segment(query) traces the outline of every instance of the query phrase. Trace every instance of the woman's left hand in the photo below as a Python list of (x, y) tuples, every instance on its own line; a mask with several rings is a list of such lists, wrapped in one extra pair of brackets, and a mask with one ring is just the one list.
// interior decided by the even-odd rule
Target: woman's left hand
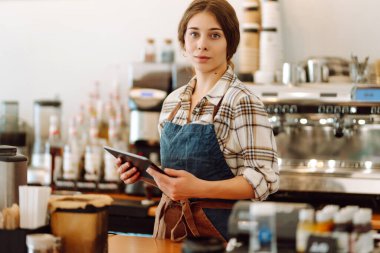
[(158, 172), (150, 168), (147, 171), (154, 179), (161, 191), (171, 199), (175, 201), (188, 199), (189, 198), (197, 197), (197, 192), (201, 189), (201, 184), (203, 180), (196, 177), (192, 174), (184, 170), (179, 170), (167, 168), (164, 170), (167, 175)]

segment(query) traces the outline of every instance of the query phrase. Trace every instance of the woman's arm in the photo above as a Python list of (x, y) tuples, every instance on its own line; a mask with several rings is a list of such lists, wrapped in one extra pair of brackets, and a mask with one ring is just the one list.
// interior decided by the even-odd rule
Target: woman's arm
[(153, 176), (158, 186), (167, 196), (173, 200), (182, 200), (190, 198), (204, 198), (227, 199), (245, 199), (254, 198), (254, 191), (252, 187), (243, 176), (238, 176), (227, 180), (211, 181), (203, 180), (196, 177), (190, 173), (184, 170), (167, 169), (164, 170), (169, 176), (162, 174), (151, 169), (146, 170), (148, 173)]
[(243, 176), (237, 176), (230, 179), (218, 181), (205, 181), (200, 189), (200, 193), (199, 194), (201, 198), (211, 198), (234, 199), (250, 199), (254, 198), (255, 194), (253, 188)]
[(238, 170), (236, 175), (243, 175), (255, 191), (255, 200), (264, 200), (271, 194), (277, 191), (279, 187), (279, 175), (277, 159), (277, 151), (276, 144), (272, 129), (264, 106), (260, 100), (255, 95), (248, 95), (240, 98), (238, 102), (234, 107), (234, 114), (233, 129), (231, 134), (234, 141), (235, 152), (240, 154), (243, 161), (242, 165)]

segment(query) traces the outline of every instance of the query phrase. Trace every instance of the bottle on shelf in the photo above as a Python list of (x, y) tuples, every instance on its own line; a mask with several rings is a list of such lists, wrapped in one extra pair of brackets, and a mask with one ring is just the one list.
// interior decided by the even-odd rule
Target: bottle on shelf
[[(109, 190), (120, 184), (120, 180), (114, 167), (114, 158), (107, 157), (107, 153), (102, 148), (106, 145), (123, 150), (128, 150), (128, 142), (129, 138), (128, 129), (128, 105), (124, 103), (125, 96), (121, 96), (120, 85), (119, 79), (116, 75), (111, 85), (110, 95), (106, 101), (102, 101), (99, 82), (95, 82), (93, 88), (90, 93), (86, 106), (81, 105), (79, 113), (75, 117), (77, 135), (77, 139), (81, 148), (81, 155), (79, 169), (80, 173), (76, 185), (79, 190)], [(71, 156), (73, 149), (68, 141), (65, 151), (66, 164), (70, 163)], [(67, 176), (69, 169), (68, 164), (65, 170)]]
[(52, 188), (54, 189), (56, 180), (62, 175), (63, 153), (63, 144), (61, 138), (60, 123), (57, 115), (51, 115), (49, 121), (49, 135), (47, 143), (46, 148), (50, 156), (50, 170), (50, 183)]
[(334, 215), (334, 227), (332, 235), (337, 241), (337, 252), (340, 253), (348, 253), (349, 251), (350, 239), (349, 241), (350, 235), (350, 215), (347, 209), (342, 209)]
[(63, 180), (68, 180), (77, 181), (79, 178), (81, 167), (81, 158), (84, 152), (82, 143), (81, 142), (81, 138), (79, 134), (77, 123), (75, 118), (69, 122), (68, 138), (66, 143), (64, 147), (63, 160)]
[(85, 158), (85, 173), (84, 177), (85, 181), (97, 183), (99, 181), (100, 177), (101, 169), (101, 157), (99, 153), (99, 148), (95, 146), (91, 145), (87, 146), (86, 145)]
[(368, 208), (361, 208), (354, 214), (353, 221), (353, 230), (351, 236), (351, 247), (350, 252), (354, 252), (367, 253), (373, 252), (374, 248), (374, 242), (372, 234), (372, 227), (371, 223), (372, 217), (372, 210)]
[[(115, 182), (119, 181), (119, 177), (117, 172), (115, 168), (115, 159), (110, 153), (106, 152), (104, 152), (104, 180), (110, 182)], [(118, 149), (125, 150), (125, 148), (123, 144), (120, 140), (120, 129), (117, 127), (115, 119), (110, 119), (109, 127), (109, 131), (108, 135), (109, 137), (108, 141), (108, 145), (114, 148)]]
[(174, 53), (174, 49), (172, 44), (172, 40), (170, 39), (165, 39), (162, 47), (160, 56), (162, 64), (163, 63), (173, 63), (174, 61), (174, 57), (175, 57)]
[(144, 62), (155, 62), (156, 60), (156, 55), (155, 40), (153, 38), (149, 38), (146, 40), (146, 44), (145, 46), (143, 55), (144, 57)]
[(316, 213), (316, 219), (315, 230), (316, 234), (323, 235), (330, 235), (332, 231), (333, 227), (333, 214), (334, 213), (321, 210), (318, 210)]
[(351, 233), (353, 229), (353, 218), (355, 213), (359, 210), (359, 206), (353, 205), (349, 205), (344, 207), (340, 210), (345, 210), (347, 217), (348, 215), (349, 222), (349, 226), (348, 231)]
[[(107, 152), (103, 152), (104, 167), (102, 176), (99, 182), (98, 187), (99, 191), (112, 192), (120, 192), (122, 184), (120, 180), (119, 176), (115, 167), (115, 158), (111, 154)], [(120, 139), (120, 129), (117, 127), (115, 119), (110, 119), (109, 123), (108, 136), (108, 140), (107, 145), (120, 150), (125, 150), (124, 146)]]
[(100, 179), (102, 175), (103, 150), (103, 145), (104, 145), (103, 141), (99, 137), (99, 125), (97, 119), (93, 117), (90, 121), (89, 137), (85, 148), (84, 163), (84, 171), (83, 182), (78, 183), (78, 187), (84, 190), (95, 190)]
[(249, 252), (275, 253), (277, 253), (277, 247), (276, 224), (276, 206), (272, 203), (254, 203), (253, 205), (251, 204), (249, 209), (250, 225), (250, 233)]
[(299, 220), (297, 225), (296, 236), (296, 251), (299, 252), (306, 252), (307, 244), (308, 240), (310, 236), (314, 231), (314, 209), (304, 209), (300, 210), (299, 215)]

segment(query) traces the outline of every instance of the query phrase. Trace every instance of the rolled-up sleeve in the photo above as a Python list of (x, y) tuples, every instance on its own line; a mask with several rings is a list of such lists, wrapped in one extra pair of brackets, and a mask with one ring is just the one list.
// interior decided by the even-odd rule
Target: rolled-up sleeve
[(238, 175), (242, 175), (253, 187), (255, 194), (254, 200), (264, 200), (271, 194), (277, 191), (279, 187), (279, 177), (278, 164), (277, 149), (272, 129), (266, 111), (262, 103), (255, 95), (241, 97), (234, 108), (234, 133), (240, 150), (239, 155), (243, 160), (243, 164), (238, 171)]

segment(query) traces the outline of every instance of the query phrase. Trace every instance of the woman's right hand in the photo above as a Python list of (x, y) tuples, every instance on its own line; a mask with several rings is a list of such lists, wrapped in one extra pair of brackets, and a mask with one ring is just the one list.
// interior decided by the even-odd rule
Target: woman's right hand
[(140, 179), (140, 171), (139, 173), (136, 167), (135, 167), (129, 162), (122, 163), (122, 161), (119, 157), (116, 161), (117, 170), (118, 174), (119, 172), (120, 178), (125, 184), (132, 184), (136, 182)]

